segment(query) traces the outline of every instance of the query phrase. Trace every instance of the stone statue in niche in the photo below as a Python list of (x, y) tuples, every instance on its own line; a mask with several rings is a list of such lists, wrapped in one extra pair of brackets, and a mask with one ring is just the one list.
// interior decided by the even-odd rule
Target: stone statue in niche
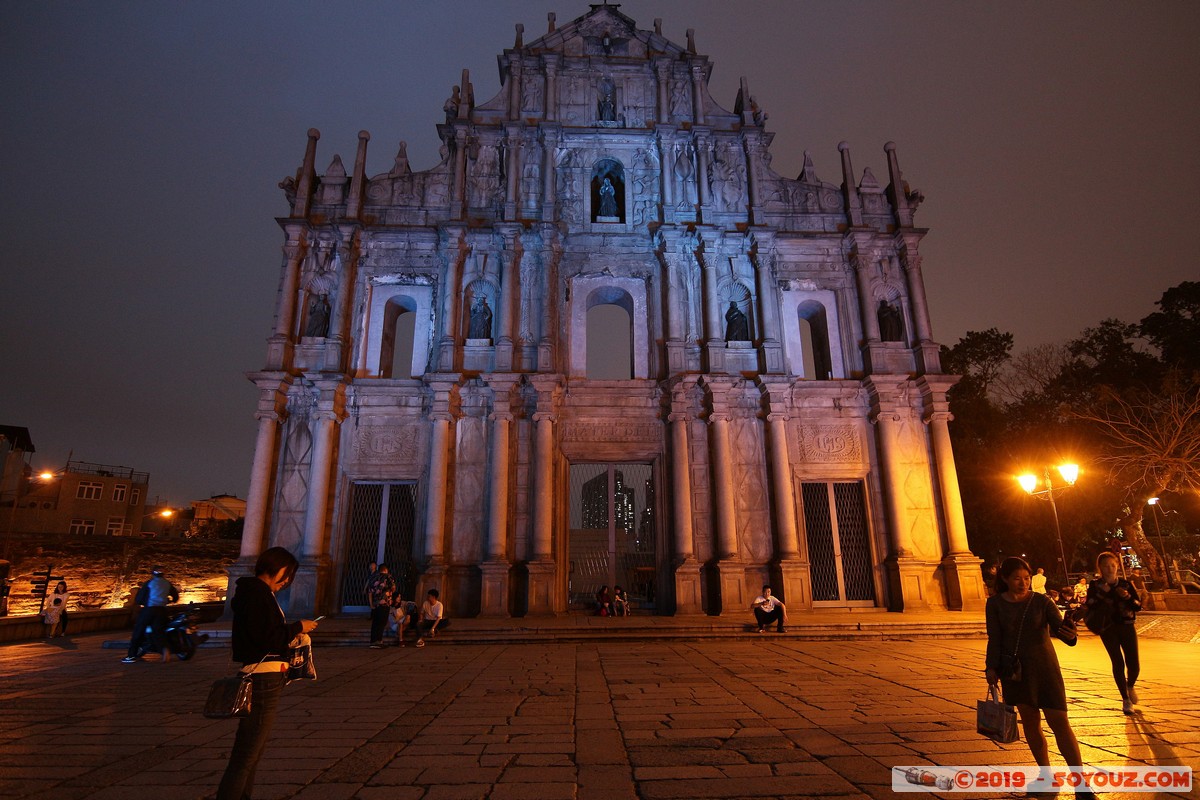
[(490, 339), (492, 332), (492, 312), (489, 306), (485, 295), (480, 294), (476, 298), (470, 313), (468, 332), (468, 339)]
[(451, 96), (445, 102), (443, 108), (445, 115), (446, 122), (450, 123), (457, 119), (459, 107), (461, 102), (460, 89), (459, 85), (454, 85)]
[(902, 342), (904, 338), (904, 324), (900, 309), (894, 304), (881, 299), (877, 313), (881, 340), (887, 342)]
[(600, 198), (599, 213), (599, 217), (618, 217), (619, 213), (616, 198), (616, 190), (610, 178), (606, 176), (603, 181), (599, 189)]
[(739, 341), (746, 342), (750, 341), (749, 327), (747, 317), (738, 307), (735, 301), (730, 301), (728, 310), (725, 315), (726, 322), (725, 341)]
[(602, 81), (599, 88), (598, 111), (598, 120), (608, 122), (616, 121), (616, 96), (615, 87), (611, 79), (606, 76)]
[(310, 299), (304, 332), (304, 337), (324, 337), (328, 336), (331, 309), (326, 294), (314, 295)]
[(688, 93), (688, 84), (684, 81), (680, 80), (672, 83), (670, 102), (670, 112), (673, 117), (680, 118), (686, 118), (690, 116), (690, 107)]

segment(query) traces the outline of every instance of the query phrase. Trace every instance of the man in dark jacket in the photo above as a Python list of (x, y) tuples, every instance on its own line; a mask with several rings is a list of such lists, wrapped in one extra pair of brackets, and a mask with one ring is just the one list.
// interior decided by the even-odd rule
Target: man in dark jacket
[[(179, 599), (179, 590), (163, 576), (163, 568), (155, 565), (151, 572), (151, 577), (139, 590), (135, 598), (135, 604), (141, 608), (134, 624), (127, 655), (121, 663), (133, 663), (139, 660), (143, 653), (152, 650), (161, 651), (164, 646), (163, 634), (168, 619), (167, 606)], [(148, 626), (150, 630), (150, 642), (146, 643)]]

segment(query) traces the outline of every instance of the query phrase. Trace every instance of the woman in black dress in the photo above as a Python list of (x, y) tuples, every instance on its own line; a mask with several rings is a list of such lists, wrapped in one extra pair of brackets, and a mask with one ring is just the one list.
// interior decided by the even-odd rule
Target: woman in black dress
[[(1016, 706), (1028, 745), (1037, 764), (1043, 767), (1050, 766), (1048, 743), (1041, 726), (1042, 714), (1053, 732), (1059, 749), (1069, 766), (1083, 766), (1078, 742), (1069, 722), (1064, 682), (1050, 636), (1054, 634), (1070, 645), (1075, 643), (1074, 627), (1064, 621), (1056, 606), (1045, 596), (1031, 591), (1031, 570), (1023, 559), (1011, 556), (1002, 563), (996, 580), (995, 593), (986, 601), (985, 614), (988, 641), (986, 653), (986, 677), (989, 684), (1001, 683), (1004, 701)], [(1013, 654), (1020, 671), (1019, 677), (1013, 677)], [(1091, 794), (1084, 785), (1075, 792), (1080, 796)]]
[(233, 611), (232, 636), (232, 657), (243, 664), (242, 671), (253, 675), (251, 714), (240, 719), (229, 761), (216, 795), (217, 800), (241, 800), (251, 797), (256, 769), (271, 732), (286, 678), (288, 665), (284, 659), (290, 642), (298, 633), (308, 633), (318, 626), (314, 620), (287, 622), (274, 594), (290, 585), (298, 566), (296, 558), (283, 547), (272, 547), (262, 553), (257, 560), (254, 577), (239, 577), (231, 605)]
[(1134, 685), (1140, 673), (1137, 635), (1135, 625), (1136, 613), (1142, 609), (1136, 588), (1126, 578), (1117, 578), (1118, 560), (1116, 555), (1105, 551), (1098, 556), (1096, 567), (1102, 577), (1089, 585), (1086, 603), (1085, 620), (1097, 615), (1101, 621), (1099, 636), (1110, 658), (1114, 679), (1122, 699), (1123, 713), (1131, 716), (1138, 700)]

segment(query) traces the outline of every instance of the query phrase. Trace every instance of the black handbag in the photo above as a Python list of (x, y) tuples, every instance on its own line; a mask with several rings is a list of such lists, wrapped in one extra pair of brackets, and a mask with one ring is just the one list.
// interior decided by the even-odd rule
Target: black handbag
[[(252, 677), (253, 671), (215, 680), (212, 684), (205, 702), (203, 714), (207, 719), (225, 719), (248, 716), (251, 712), (253, 688)], [(267, 655), (263, 655), (256, 667), (265, 661)]]
[(219, 679), (213, 682), (204, 706), (203, 716), (212, 719), (225, 719), (246, 716), (250, 714), (252, 699), (252, 675), (248, 673)]

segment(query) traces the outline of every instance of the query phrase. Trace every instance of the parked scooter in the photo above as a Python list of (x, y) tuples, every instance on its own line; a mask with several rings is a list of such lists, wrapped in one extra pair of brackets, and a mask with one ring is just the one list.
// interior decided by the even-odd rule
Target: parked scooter
[[(181, 661), (190, 660), (195, 654), (197, 648), (209, 639), (209, 635), (197, 633), (200, 614), (194, 602), (190, 604), (170, 618), (163, 632), (163, 643), (168, 652), (164, 652), (164, 657), (174, 656)], [(138, 657), (150, 651), (149, 646)]]

